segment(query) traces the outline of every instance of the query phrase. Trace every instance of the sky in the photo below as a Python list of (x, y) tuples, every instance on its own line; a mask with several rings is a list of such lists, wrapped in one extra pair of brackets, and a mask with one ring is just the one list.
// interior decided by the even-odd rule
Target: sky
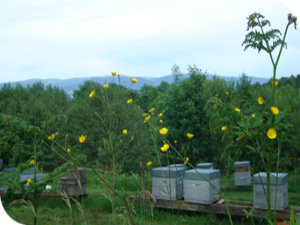
[[(79, 77), (109, 76), (112, 70), (122, 75), (137, 77), (159, 77), (170, 75), (172, 66), (177, 63), (182, 73), (188, 73), (188, 66), (195, 66), (205, 72), (225, 76), (232, 76), (237, 77), (245, 72), (248, 76), (268, 78), (272, 76), (273, 67), (269, 56), (266, 52), (249, 49), (245, 51), (241, 45), (245, 38), (247, 25), (247, 17), (254, 12), (258, 12), (264, 15), (271, 23), (271, 28), (280, 30), (283, 35), (287, 22), (287, 14), (291, 13), (300, 19), (300, 6), (297, 0), (187, 0), (114, 0), (110, 1), (88, 0), (83, 1), (65, 0), (0, 0), (0, 83), (26, 80), (34, 78), (43, 79), (51, 78), (66, 79)], [(290, 25), (286, 39), (288, 48), (282, 52), (277, 71), (277, 78), (300, 74), (300, 27), (296, 30)], [(276, 59), (279, 52), (275, 50), (272, 56)]]

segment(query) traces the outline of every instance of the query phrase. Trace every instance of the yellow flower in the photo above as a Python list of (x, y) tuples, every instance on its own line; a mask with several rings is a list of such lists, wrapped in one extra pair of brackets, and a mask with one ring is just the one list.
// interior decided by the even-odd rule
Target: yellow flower
[(27, 184), (27, 186), (31, 185), (32, 181), (29, 177), (28, 179)]
[(194, 137), (194, 134), (188, 133), (187, 132), (187, 136), (190, 140), (191, 139)]
[(123, 135), (127, 135), (127, 130), (125, 128), (123, 131)]
[(55, 132), (55, 136), (59, 135), (57, 134), (59, 133)]
[(32, 160), (28, 163), (31, 165), (34, 165), (34, 160)]
[[(280, 83), (278, 81), (275, 81), (275, 86), (276, 86)], [(273, 85), (273, 81), (272, 80), (271, 85)]]
[(144, 119), (144, 122), (148, 122), (150, 119), (150, 115), (148, 116)]
[(51, 137), (50, 135), (47, 139), (51, 141), (55, 138), (55, 134), (53, 133), (52, 132)]
[(252, 114), (251, 117), (254, 118), (255, 118), (255, 114)]
[(258, 99), (258, 103), (261, 104), (265, 103), (264, 102), (264, 99), (260, 96)]
[(153, 164), (152, 163), (150, 160), (149, 162), (145, 164), (149, 167)]
[(275, 139), (277, 135), (276, 130), (274, 128), (270, 128), (267, 133), (268, 137), (271, 139)]
[(104, 87), (102, 88), (106, 89), (110, 86), (107, 84), (106, 84), (102, 86)]
[(145, 113), (141, 115), (144, 117), (148, 116), (148, 114), (150, 113)]
[(69, 148), (65, 151), (68, 153), (72, 152), (71, 151)]
[(130, 104), (128, 105), (132, 104), (132, 99), (129, 99), (127, 102), (127, 104)]
[(219, 95), (220, 94), (215, 94), (215, 97), (218, 97)]
[(132, 77), (131, 76), (131, 81), (132, 83), (136, 83), (138, 81)]
[(91, 98), (95, 96), (95, 90), (94, 90), (90, 93), (89, 97)]
[(161, 113), (157, 115), (159, 116), (157, 117), (162, 117), (164, 115)]
[(187, 158), (186, 156), (186, 162), (190, 161), (189, 160), (188, 156)]
[(153, 108), (148, 111), (151, 113), (153, 113), (155, 109), (156, 108)]
[(81, 137), (79, 137), (79, 142), (82, 143), (84, 142), (86, 138), (84, 137), (86, 136), (81, 135)]
[(177, 140), (175, 140), (174, 143), (177, 144)]
[(187, 162), (185, 160), (184, 164), (185, 166)]
[(236, 107), (235, 110), (236, 111), (240, 113), (240, 109)]
[(165, 146), (161, 147), (161, 151), (165, 152), (169, 149), (169, 145), (168, 144), (164, 144), (164, 145)]
[(160, 134), (165, 135), (167, 134), (168, 130), (167, 128), (163, 128), (159, 130)]
[(228, 91), (227, 93), (226, 91), (226, 95), (229, 95)]
[(158, 121), (161, 123), (163, 123), (163, 120)]
[(237, 141), (243, 138), (244, 137), (244, 133), (243, 135), (241, 135), (236, 139)]
[(111, 72), (112, 76), (115, 76), (116, 74), (116, 72)]
[(277, 115), (279, 112), (278, 108), (273, 106), (272, 105), (271, 110), (272, 114)]
[(222, 129), (222, 131), (227, 131), (228, 130), (228, 126), (223, 126)]

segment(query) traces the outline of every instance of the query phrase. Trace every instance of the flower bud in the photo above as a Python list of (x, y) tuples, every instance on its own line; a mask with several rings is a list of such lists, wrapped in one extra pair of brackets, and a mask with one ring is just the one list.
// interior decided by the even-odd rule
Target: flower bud
[(282, 132), (282, 135), (285, 135), (285, 132)]

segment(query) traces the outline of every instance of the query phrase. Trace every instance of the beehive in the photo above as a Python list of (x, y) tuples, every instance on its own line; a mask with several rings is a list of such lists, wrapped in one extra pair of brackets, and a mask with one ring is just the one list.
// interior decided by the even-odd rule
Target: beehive
[[(32, 170), (33, 173), (29, 173), (32, 171), (30, 169), (30, 171), (26, 171), (24, 175), (22, 172), (19, 178), (19, 182), (26, 181), (28, 180), (29, 177), (33, 182), (34, 178), (34, 173)], [(36, 179), (38, 180), (48, 176), (48, 174), (36, 174)], [(23, 187), (25, 191), (28, 187), (25, 183), (23, 186)], [(21, 193), (17, 190), (15, 190), (15, 194), (19, 194)], [(32, 190), (31, 192), (33, 192)]]
[[(76, 196), (74, 197), (85, 195), (87, 194), (86, 188), (87, 182), (87, 173), (85, 169), (78, 169), (79, 175), (80, 177), (79, 184), (78, 181), (76, 178), (75, 173), (73, 170), (68, 170), (67, 173), (67, 177), (63, 178), (59, 178), (58, 183), (58, 190), (66, 192), (67, 196)], [(80, 182), (80, 187), (79, 185)], [(81, 185), (81, 190), (80, 188)]]
[[(170, 200), (170, 196), (169, 194), (171, 194), (171, 199), (174, 200), (180, 199), (184, 196), (183, 189), (183, 183), (182, 181), (184, 173), (186, 169), (186, 168), (181, 166), (179, 167), (169, 166), (171, 167), (167, 167), (157, 168), (152, 169), (152, 192), (153, 196), (157, 199), (165, 199)], [(169, 193), (168, 194), (168, 189), (169, 189)]]
[[(184, 200), (185, 202), (205, 204), (210, 204), (220, 199), (220, 194), (216, 191), (220, 189), (220, 170), (197, 169), (193, 169), (185, 172), (184, 183)], [(210, 182), (218, 189), (216, 190), (203, 178), (203, 177), (204, 177)]]
[[(34, 178), (34, 168), (31, 168), (31, 169), (23, 171), (20, 176), (19, 178), (19, 182), (26, 181), (27, 181), (29, 177), (33, 182)], [(36, 179), (38, 180), (47, 176), (49, 175), (47, 174), (36, 174)], [(5, 168), (3, 172), (5, 173), (9, 171), (15, 171), (15, 169), (20, 170), (17, 168)], [(14, 194), (20, 194), (21, 192), (19, 190), (15, 190)], [(6, 193), (8, 188), (9, 187), (4, 186), (4, 193)], [(24, 191), (25, 190), (28, 188), (26, 184), (24, 184), (23, 187)]]
[(196, 168), (201, 169), (213, 169), (213, 163), (200, 163), (196, 165)]
[(239, 161), (241, 162), (236, 162), (234, 163), (235, 177), (235, 185), (238, 186), (246, 186), (251, 184), (251, 174), (250, 165), (250, 161)]
[[(268, 206), (266, 198), (264, 193), (263, 186), (264, 186), (267, 196), (267, 175), (265, 172), (261, 172), (254, 175), (253, 176), (253, 186), (254, 188), (253, 193), (253, 197), (254, 201), (253, 208), (260, 209), (268, 209)], [(278, 173), (277, 199), (276, 202), (276, 210), (284, 210), (288, 205), (288, 174), (286, 173)], [(270, 176), (270, 187), (271, 209), (273, 210), (275, 205), (276, 183), (277, 173), (271, 173)], [(262, 183), (260, 179), (259, 174), (260, 174), (262, 181)]]

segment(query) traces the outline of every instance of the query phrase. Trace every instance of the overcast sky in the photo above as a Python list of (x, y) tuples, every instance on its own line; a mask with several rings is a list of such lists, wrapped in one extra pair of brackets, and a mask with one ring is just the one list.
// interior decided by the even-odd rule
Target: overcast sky
[[(171, 74), (171, 68), (175, 63), (180, 66), (181, 72), (186, 73), (189, 65), (195, 65), (204, 72), (226, 76), (238, 76), (244, 72), (250, 76), (269, 78), (272, 76), (272, 66), (269, 56), (263, 51), (259, 54), (253, 48), (245, 51), (241, 44), (245, 39), (247, 24), (247, 17), (255, 11), (265, 15), (266, 19), (270, 20), (272, 28), (281, 30), (283, 35), (287, 22), (287, 13), (292, 13), (300, 19), (300, 7), (298, 1), (290, 0), (182, 0), (117, 0), (113, 1), (87, 0), (83, 1), (65, 0), (0, 0), (0, 82), (17, 81), (38, 78), (42, 79), (53, 78), (65, 79), (77, 77), (103, 76), (109, 75), (112, 70), (123, 75), (139, 77), (159, 77)], [(278, 77), (300, 74), (300, 27), (296, 30), (290, 25), (286, 40), (288, 48), (283, 50), (277, 71)], [(277, 51), (273, 56), (277, 59)]]

